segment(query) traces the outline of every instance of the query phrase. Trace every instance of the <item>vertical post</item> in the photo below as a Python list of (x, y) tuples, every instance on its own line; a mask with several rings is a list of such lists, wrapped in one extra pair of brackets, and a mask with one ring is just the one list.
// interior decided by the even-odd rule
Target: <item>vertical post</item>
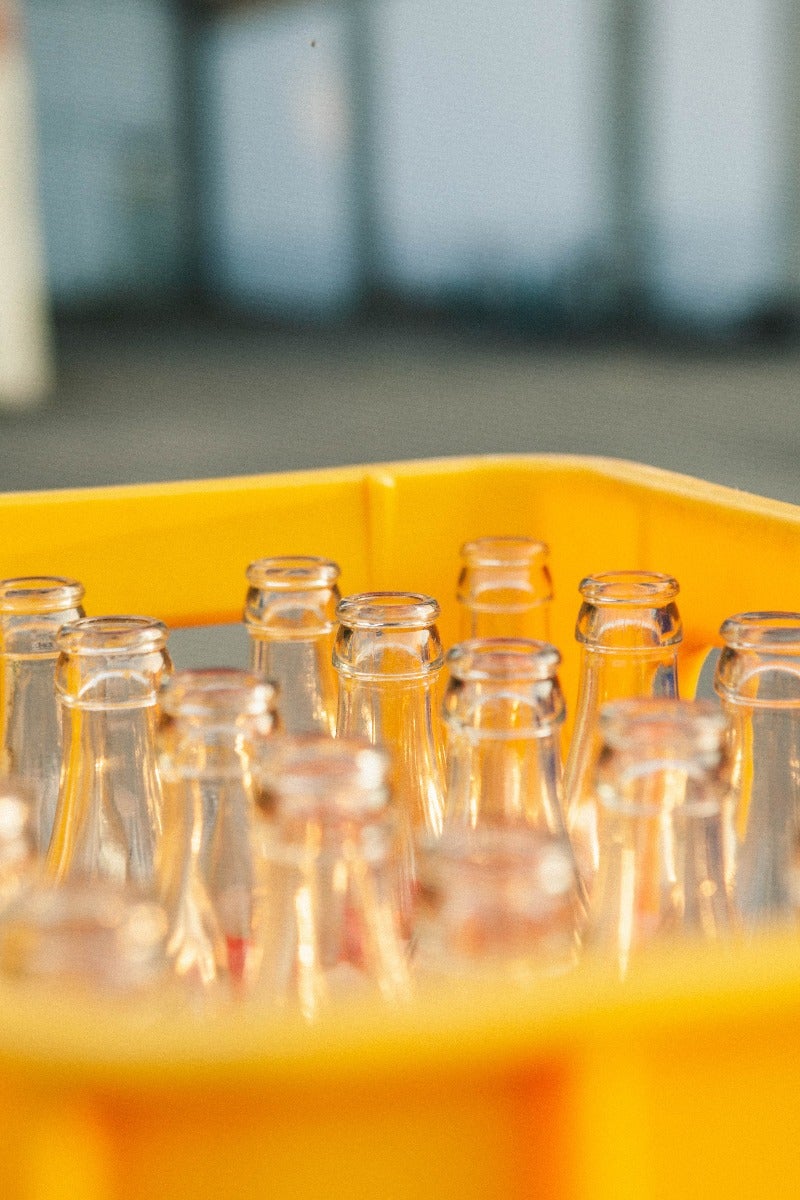
[(0, 0), (0, 409), (30, 407), (42, 401), (54, 382), (46, 285), (38, 219), (38, 200), (34, 166), (34, 142), (33, 102), (27, 60), (22, 39), (21, 14), (15, 0)]

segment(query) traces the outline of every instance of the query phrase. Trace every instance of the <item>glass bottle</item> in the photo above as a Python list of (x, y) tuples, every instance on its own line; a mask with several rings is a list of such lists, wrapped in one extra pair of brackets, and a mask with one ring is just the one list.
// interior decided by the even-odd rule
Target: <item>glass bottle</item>
[(668, 575), (636, 570), (603, 573), (585, 578), (579, 586), (582, 599), (574, 633), (581, 648), (580, 674), (574, 727), (564, 772), (567, 826), (586, 891), (590, 895), (599, 860), (597, 803), (593, 785), (593, 772), (599, 745), (599, 715), (602, 705), (613, 700), (642, 697), (678, 698), (677, 653), (682, 637), (682, 623), (675, 601), (679, 588), (677, 581)]
[(470, 977), (485, 972), (499, 973), (513, 983), (526, 984), (548, 976), (561, 974), (576, 964), (579, 946), (576, 928), (574, 861), (564, 841), (526, 826), (482, 826), (474, 830), (446, 828), (441, 838), (424, 840), (419, 851), (419, 884), (417, 893), (413, 964), (415, 976), (422, 980)]
[(790, 875), (800, 839), (800, 612), (749, 612), (730, 617), (720, 628), (725, 643), (716, 667), (715, 688), (729, 721), (733, 768), (733, 786), (726, 814), (726, 867), (729, 887), (745, 928), (788, 917), (792, 907)]
[(85, 588), (75, 580), (59, 577), (33, 576), (0, 580), (0, 772), (26, 780), (32, 792), (32, 828), (38, 853), (44, 855), (50, 843), (57, 799), (61, 756), (61, 718), (55, 690), (56, 635), (61, 625), (84, 616), (81, 602)]
[(269, 1003), (313, 1021), (322, 1016), (331, 1004), (370, 994), (396, 1004), (408, 998), (410, 985), (398, 900), (398, 846), (387, 781), (388, 758), (385, 752), (361, 740), (310, 735), (279, 738), (266, 750), (262, 762), (255, 851), (260, 880), (259, 928), (260, 972), (252, 990)]
[(244, 618), (251, 640), (251, 664), (254, 672), (278, 685), (282, 726), (288, 733), (321, 732), (334, 734), (337, 705), (337, 685), (332, 663), (332, 650), (336, 627), (336, 608), (340, 598), (337, 582), (341, 571), (336, 563), (322, 558), (298, 556), (261, 558), (248, 567), (247, 576), (250, 586), (247, 594)]
[(181, 669), (163, 683), (159, 693), (158, 762), (163, 792), (163, 833), (158, 856), (158, 886), (169, 920), (168, 953), (178, 977), (196, 990), (212, 989), (225, 979), (239, 988), (246, 970), (253, 923), (253, 876), (251, 830), (254, 795), (253, 760), (256, 740), (271, 733), (276, 723), (274, 686), (252, 673), (235, 669)]
[(56, 686), (64, 721), (63, 763), (53, 836), (47, 859), (48, 871), (59, 881), (83, 877), (149, 884), (154, 881), (155, 851), (161, 827), (161, 793), (154, 747), (157, 688), (172, 666), (166, 649), (167, 627), (159, 621), (140, 616), (108, 616), (81, 619), (63, 627), (57, 637)]
[(466, 542), (461, 549), (462, 565), (458, 581), (457, 596), (460, 606), (460, 640), (506, 636), (548, 641), (550, 636), (550, 607), (553, 595), (552, 582), (548, 565), (549, 549), (545, 543), (523, 536), (483, 537)]
[(593, 952), (608, 958), (623, 977), (627, 974), (638, 951), (653, 942), (692, 936), (706, 940), (721, 939), (731, 931), (731, 912), (724, 880), (722, 810), (730, 785), (730, 766), (725, 739), (725, 718), (716, 702), (640, 698), (608, 704), (601, 714), (602, 749), (597, 763), (595, 784), (600, 805), (600, 864), (592, 900), (586, 943)]
[(440, 611), (436, 600), (426, 595), (402, 592), (376, 592), (351, 595), (341, 601), (336, 612), (339, 623), (332, 659), (339, 678), (338, 732), (344, 737), (362, 737), (373, 744), (383, 745), (392, 752), (394, 791), (410, 827), (434, 834), (441, 833), (444, 803), (444, 760), (441, 726), (434, 695), (443, 664), (443, 650), (436, 622)]

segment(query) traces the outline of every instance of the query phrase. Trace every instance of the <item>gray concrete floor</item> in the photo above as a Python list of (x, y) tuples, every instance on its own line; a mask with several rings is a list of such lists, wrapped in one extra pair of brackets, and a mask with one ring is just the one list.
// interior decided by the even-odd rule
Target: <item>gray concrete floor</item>
[(462, 454), (547, 451), (613, 455), (666, 467), (800, 504), (800, 350), (702, 354), (620, 349), (545, 349), (450, 333), (398, 330), (279, 333), (199, 321), (171, 321), (145, 326), (71, 324), (59, 328), (59, 388), (45, 407), (27, 413), (0, 412), (0, 491), (219, 476), (404, 458)]

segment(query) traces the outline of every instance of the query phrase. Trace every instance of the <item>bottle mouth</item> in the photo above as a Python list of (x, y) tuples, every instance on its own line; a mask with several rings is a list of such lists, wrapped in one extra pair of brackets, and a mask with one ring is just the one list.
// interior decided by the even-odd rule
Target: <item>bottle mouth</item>
[(275, 685), (244, 669), (221, 668), (187, 668), (176, 672), (162, 683), (159, 695), (159, 702), (163, 712), (171, 717), (221, 720), (225, 718), (256, 717), (271, 714), (275, 708), (277, 692)]
[(258, 559), (249, 565), (246, 572), (246, 578), (253, 587), (266, 590), (281, 591), (302, 591), (314, 589), (329, 589), (335, 586), (340, 575), (340, 567), (336, 562), (322, 557), (306, 556), (274, 556)]
[(424, 901), (443, 901), (451, 891), (461, 894), (472, 903), (488, 889), (503, 888), (496, 894), (515, 907), (546, 908), (573, 895), (575, 888), (575, 870), (571, 855), (560, 839), (533, 829), (520, 826), (485, 827), (472, 830), (447, 829), (438, 837), (424, 837), (419, 840), (419, 877)]
[(452, 678), (466, 682), (471, 681), (502, 682), (513, 680), (524, 682), (543, 682), (554, 678), (562, 658), (559, 652), (552, 644), (531, 639), (499, 638), (475, 639), (456, 644), (447, 654), (446, 661)]
[(765, 611), (738, 614), (725, 620), (720, 629), (720, 633), (728, 647), (735, 650), (752, 650), (772, 654), (800, 655), (800, 612)]
[(64, 625), (56, 636), (56, 646), (62, 653), (100, 656), (138, 654), (163, 650), (166, 645), (169, 630), (163, 622), (148, 617), (121, 615), (117, 616), (85, 617)]
[(647, 607), (656, 607), (670, 603), (680, 592), (678, 581), (670, 575), (640, 570), (622, 570), (605, 572), (584, 578), (579, 585), (579, 590), (585, 602), (594, 605), (605, 605)]
[(388, 752), (362, 739), (341, 737), (334, 738), (321, 734), (278, 735), (263, 744), (259, 763), (260, 787), (256, 805), (264, 816), (296, 815), (308, 812), (326, 812), (344, 817), (383, 812), (388, 804), (387, 781), (390, 766)]
[(352, 629), (378, 630), (387, 628), (412, 630), (426, 629), (434, 625), (440, 614), (440, 606), (433, 597), (421, 593), (385, 591), (355, 594), (342, 599), (337, 607), (336, 616), (340, 624)]
[(30, 576), (7, 579), (0, 581), (0, 614), (25, 613), (23, 614), (57, 612), (77, 608), (80, 604), (85, 593), (85, 588), (81, 583), (68, 577), (52, 576)]
[(644, 697), (614, 701), (603, 705), (600, 714), (600, 730), (605, 745), (615, 750), (647, 751), (647, 756), (667, 759), (688, 757), (719, 752), (727, 722), (719, 704), (712, 700), (686, 700)]
[(67, 986), (125, 992), (157, 984), (167, 969), (166, 942), (168, 931), (167, 914), (161, 906), (146, 898), (141, 898), (105, 881), (75, 880), (56, 888), (42, 883), (26, 891), (12, 905), (6, 908), (0, 921), (0, 973), (11, 978)]
[(468, 565), (484, 567), (526, 566), (538, 560), (546, 560), (549, 555), (549, 548), (546, 543), (524, 536), (488, 536), (468, 541), (461, 546), (461, 556)]

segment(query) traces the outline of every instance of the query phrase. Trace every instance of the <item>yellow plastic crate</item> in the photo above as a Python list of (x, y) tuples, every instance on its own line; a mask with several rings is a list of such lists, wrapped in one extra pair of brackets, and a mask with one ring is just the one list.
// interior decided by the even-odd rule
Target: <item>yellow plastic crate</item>
[[(0, 986), (0, 1195), (28, 1200), (130, 1200), (265, 1197), (334, 1200), (491, 1200), (495, 1198), (794, 1197), (800, 1193), (800, 932), (760, 938), (739, 952), (695, 947), (654, 955), (628, 986), (590, 968), (523, 995), (487, 981), (466, 995), (432, 992), (410, 1010), (392, 1014), (370, 1005), (340, 1013), (322, 1028), (308, 1029), (245, 1011), (206, 1024), (143, 1010), (111, 1011), (63, 996), (33, 997)], [(800, 608), (800, 509), (620, 461), (551, 456), (516, 456), (397, 464), (194, 483), (0, 496), (0, 577), (47, 572), (73, 575), (86, 583), (88, 612), (147, 612), (175, 626), (239, 620), (247, 562), (266, 553), (318, 553), (341, 561), (344, 589), (399, 588), (431, 592), (441, 601), (444, 640), (453, 642), (456, 626), (454, 590), (460, 544), (469, 537), (502, 532), (536, 535), (550, 542), (556, 593), (554, 636), (564, 655), (564, 690), (574, 700), (577, 664), (573, 636), (578, 580), (588, 572), (626, 567), (660, 569), (679, 577), (686, 634), (681, 677), (686, 696), (725, 616), (744, 609)]]

